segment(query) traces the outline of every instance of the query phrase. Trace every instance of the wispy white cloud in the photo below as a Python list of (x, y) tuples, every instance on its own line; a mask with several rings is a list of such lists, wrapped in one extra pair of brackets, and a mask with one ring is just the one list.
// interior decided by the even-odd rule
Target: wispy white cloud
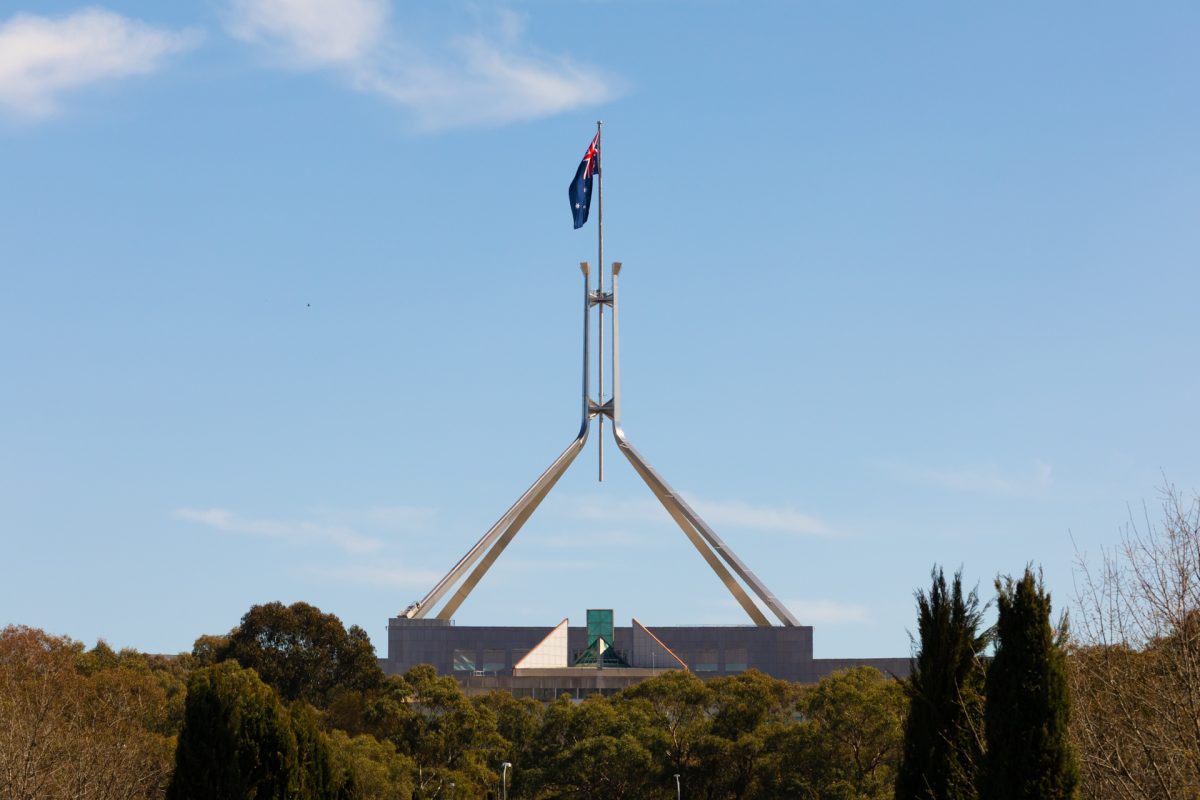
[(647, 545), (647, 538), (628, 531), (614, 530), (580, 531), (570, 534), (559, 534), (536, 536), (529, 539), (529, 543), (550, 549), (563, 550), (598, 548), (610, 549), (621, 548), (641, 548)]
[[(685, 500), (703, 519), (716, 528), (730, 528), (810, 536), (833, 536), (834, 532), (829, 524), (816, 517), (799, 511), (789, 506), (754, 505), (739, 501), (714, 501), (701, 498), (684, 491)], [(631, 524), (651, 524), (674, 525), (673, 521), (659, 502), (651, 498), (616, 498), (586, 495), (564, 498), (564, 502), (555, 505), (557, 509), (580, 519)]]
[(391, 24), (391, 0), (233, 0), (227, 25), (232, 36), (263, 47), (279, 62), (290, 67), (332, 69), (358, 91), (376, 94), (410, 111), (421, 128), (432, 129), (476, 125), (495, 125), (549, 115), (610, 100), (617, 92), (612, 80), (593, 67), (581, 65), (564, 56), (542, 53), (527, 42), (521, 17), (509, 11), (497, 10), (474, 33), (449, 37), (437, 47), (416, 43)]
[(492, 570), (499, 573), (512, 573), (545, 572), (573, 570), (592, 570), (610, 568), (609, 563), (595, 560), (555, 560), (525, 559), (513, 558), (515, 559), (498, 559)]
[(1021, 473), (1005, 473), (994, 465), (988, 464), (951, 468), (932, 468), (888, 461), (877, 461), (876, 465), (897, 479), (907, 482), (951, 491), (1012, 497), (1021, 497), (1041, 494), (1052, 488), (1052, 466), (1036, 459), (1029, 469)]
[(442, 576), (434, 571), (397, 565), (375, 564), (353, 564), (337, 566), (311, 566), (301, 570), (305, 575), (324, 582), (347, 583), (393, 589), (426, 589), (434, 585)]
[(688, 494), (686, 499), (700, 515), (712, 525), (735, 528), (811, 536), (831, 536), (832, 531), (829, 525), (813, 516), (788, 507), (757, 506), (737, 501), (727, 501), (721, 502), (704, 500)]
[(858, 624), (868, 622), (868, 609), (862, 605), (826, 599), (810, 599), (808, 600), (793, 600), (786, 602), (786, 606), (803, 625)]
[(23, 117), (46, 117), (59, 109), (61, 95), (68, 91), (93, 84), (154, 72), (162, 67), (168, 56), (193, 47), (203, 36), (196, 30), (174, 31), (160, 29), (103, 9), (93, 8), (78, 11), (65, 17), (53, 18), (24, 13), (17, 14), (0, 25), (0, 104)]
[(555, 498), (552, 494), (549, 504), (554, 511), (570, 517), (589, 521), (623, 523), (673, 524), (663, 507), (654, 498), (637, 498), (603, 495), (561, 495)]
[(229, 32), (238, 39), (268, 48), (277, 58), (299, 67), (355, 64), (371, 56), (378, 46), (390, 14), (389, 0), (233, 0), (228, 19)]
[(427, 531), (437, 514), (437, 510), (431, 507), (419, 506), (378, 506), (361, 509), (323, 508), (312, 509), (311, 514), (330, 524), (339, 525), (360, 526), (371, 530), (406, 533), (415, 533)]
[(273, 519), (245, 517), (228, 510), (219, 508), (201, 509), (182, 508), (173, 512), (174, 518), (222, 531), (273, 538), (295, 544), (307, 545), (324, 543), (334, 545), (350, 553), (361, 554), (375, 551), (382, 547), (381, 541), (362, 534), (351, 527), (344, 525), (316, 523), (309, 521), (285, 521)]
[(515, 121), (549, 116), (579, 107), (595, 105), (613, 97), (609, 82), (592, 68), (578, 65), (564, 57), (537, 56), (480, 35), (453, 40), (441, 58), (394, 50), (392, 59), (383, 59), (355, 73), (355, 86), (378, 94), (410, 110), (424, 129), (436, 129), (477, 125), (499, 125)]

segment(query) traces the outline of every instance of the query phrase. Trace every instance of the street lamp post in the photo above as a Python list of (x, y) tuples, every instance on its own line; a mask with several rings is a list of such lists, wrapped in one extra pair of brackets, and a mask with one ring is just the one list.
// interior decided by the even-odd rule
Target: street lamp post
[(509, 762), (502, 762), (502, 800), (507, 800), (507, 771), (512, 768), (512, 764)]
[(681, 800), (681, 793), (680, 774), (675, 772), (674, 776), (676, 784), (677, 790), (677, 800)]

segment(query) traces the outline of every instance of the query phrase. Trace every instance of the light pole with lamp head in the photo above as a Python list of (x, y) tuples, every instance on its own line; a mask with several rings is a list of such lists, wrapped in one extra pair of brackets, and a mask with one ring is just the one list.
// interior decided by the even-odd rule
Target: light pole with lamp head
[(511, 769), (513, 765), (509, 762), (502, 762), (502, 800), (507, 800), (507, 780), (506, 778), (508, 770)]
[(680, 777), (681, 777), (679, 773), (675, 773), (674, 776), (677, 788), (677, 800), (681, 800), (681, 790)]

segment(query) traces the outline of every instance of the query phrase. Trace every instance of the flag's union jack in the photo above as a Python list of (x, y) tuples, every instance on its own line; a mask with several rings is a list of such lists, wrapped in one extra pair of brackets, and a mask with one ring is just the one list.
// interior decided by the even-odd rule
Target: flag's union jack
[(590, 208), (592, 189), (593, 176), (600, 172), (600, 136), (598, 132), (588, 147), (569, 187), (569, 199), (576, 229), (582, 227), (587, 221)]

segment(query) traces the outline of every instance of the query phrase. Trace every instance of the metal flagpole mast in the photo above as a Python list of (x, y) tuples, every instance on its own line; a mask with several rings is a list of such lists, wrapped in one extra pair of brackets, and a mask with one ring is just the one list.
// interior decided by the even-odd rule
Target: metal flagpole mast
[[(602, 407), (604, 403), (604, 383), (603, 379), (604, 369), (603, 357), (604, 325), (603, 317), (604, 299), (604, 279), (605, 265), (603, 253), (603, 201), (602, 120), (597, 120), (596, 179), (597, 183), (598, 217), (598, 286), (597, 290), (598, 308), (598, 388), (597, 405)], [(598, 427), (598, 480), (602, 482), (604, 472), (603, 449), (603, 413), (599, 413), (597, 417)]]
[[(612, 262), (609, 292), (605, 291), (604, 277), (601, 142), (602, 121), (597, 121), (594, 180), (598, 201), (598, 254), (600, 265), (596, 290), (592, 290), (588, 262), (580, 263), (585, 289), (582, 371), (581, 426), (575, 439), (531, 486), (424, 598), (409, 605), (399, 616), (408, 620), (426, 619), (445, 595), (458, 586), (449, 600), (434, 617), (448, 622), (587, 444), (591, 418), (596, 417), (601, 427), (605, 416), (610, 417), (615, 444), (660, 503), (755, 624), (768, 627), (772, 623), (739, 582), (739, 578), (785, 626), (798, 626), (797, 620), (733, 552), (683, 498), (645, 460), (631, 444), (622, 429), (619, 336), (618, 286), (622, 263)], [(590, 308), (597, 305), (600, 334), (597, 365), (599, 392), (597, 403), (590, 396)], [(612, 307), (611, 338), (611, 399), (604, 401), (603, 305)], [(599, 477), (603, 481), (603, 450), (599, 449)], [(572, 198), (576, 204), (581, 200), (573, 185)]]

